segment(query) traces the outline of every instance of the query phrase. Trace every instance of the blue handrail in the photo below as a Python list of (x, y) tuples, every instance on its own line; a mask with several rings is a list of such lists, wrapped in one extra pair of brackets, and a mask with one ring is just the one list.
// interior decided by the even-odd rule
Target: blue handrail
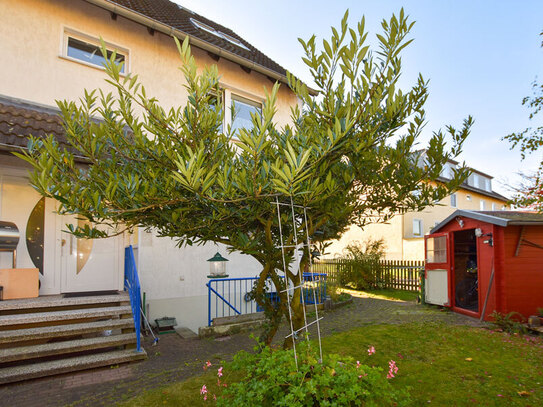
[(137, 352), (141, 352), (141, 288), (138, 276), (132, 244), (125, 248), (125, 259), (124, 288), (129, 294), (131, 305), (134, 322), (136, 336), (137, 338)]
[[(247, 314), (262, 311), (261, 307), (247, 295), (252, 290), (254, 282), (260, 277), (244, 277), (242, 278), (222, 278), (209, 280), (206, 285), (208, 289), (208, 326), (211, 326), (214, 318), (235, 315)], [(303, 273), (303, 279), (309, 285), (303, 288), (301, 295), (303, 296), (305, 304), (323, 303), (326, 297), (326, 279), (327, 275), (324, 273)], [(272, 298), (278, 300), (276, 290), (273, 286), (271, 280), (268, 280), (268, 295)], [(315, 285), (315, 293), (312, 287), (308, 287), (313, 284)], [(213, 297), (215, 301), (214, 308), (212, 302)]]

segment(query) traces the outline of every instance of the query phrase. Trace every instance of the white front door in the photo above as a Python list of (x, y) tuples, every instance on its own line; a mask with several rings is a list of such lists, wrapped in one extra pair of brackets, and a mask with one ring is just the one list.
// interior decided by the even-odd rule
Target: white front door
[(112, 290), (122, 290), (123, 276), (123, 258), (122, 254), (123, 244), (123, 235), (104, 239), (79, 239), (66, 232), (66, 224), (70, 223), (75, 225), (84, 223), (72, 216), (57, 216), (57, 228), (60, 237), (61, 277), (61, 293)]

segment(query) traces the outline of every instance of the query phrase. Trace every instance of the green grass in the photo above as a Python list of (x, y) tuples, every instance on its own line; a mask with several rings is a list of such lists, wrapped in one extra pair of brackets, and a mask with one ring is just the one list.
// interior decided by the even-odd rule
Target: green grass
[(401, 290), (392, 289), (386, 288), (388, 289), (377, 289), (373, 290), (361, 291), (348, 290), (348, 292), (355, 296), (359, 293), (366, 297), (382, 299), (390, 300), (409, 301), (416, 301), (419, 294), (418, 292)]
[[(440, 324), (413, 324), (401, 325), (380, 325), (361, 327), (323, 339), (323, 351), (351, 356), (363, 363), (382, 367), (385, 375), (389, 360), (395, 360), (399, 368), (397, 377), (392, 379), (397, 386), (410, 388), (414, 407), (425, 405), (444, 406), (543, 406), (543, 338), (517, 337), (478, 328)], [(199, 390), (204, 383), (214, 391), (213, 385), (216, 381), (216, 366), (203, 376), (148, 392), (122, 405), (127, 406), (177, 406), (181, 405), (200, 406), (206, 405), (199, 394)], [(231, 383), (239, 379), (239, 373), (229, 372), (226, 364), (224, 381)], [(368, 357), (367, 351), (368, 346), (375, 346), (376, 354)], [(526, 392), (527, 396), (521, 396), (518, 392)]]

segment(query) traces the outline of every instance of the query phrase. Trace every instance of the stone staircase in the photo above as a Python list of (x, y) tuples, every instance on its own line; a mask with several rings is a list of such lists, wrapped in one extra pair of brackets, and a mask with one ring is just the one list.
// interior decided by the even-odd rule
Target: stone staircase
[(136, 352), (136, 337), (128, 293), (122, 292), (112, 295), (66, 298), (62, 296), (45, 296), (33, 299), (0, 301), (0, 384), (93, 368), (140, 360), (146, 357), (146, 351)]

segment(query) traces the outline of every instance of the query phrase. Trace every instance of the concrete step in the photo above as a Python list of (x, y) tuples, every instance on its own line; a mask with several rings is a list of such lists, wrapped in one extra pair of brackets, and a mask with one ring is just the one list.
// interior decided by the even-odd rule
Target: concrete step
[(198, 334), (197, 334), (193, 331), (190, 329), (186, 327), (182, 327), (175, 329), (176, 333), (182, 338), (185, 339), (189, 339), (198, 338)]
[(136, 337), (135, 333), (122, 334), (106, 336), (57, 342), (28, 346), (0, 349), (0, 363), (2, 363), (32, 359), (62, 354), (86, 351), (96, 349), (100, 349), (136, 343)]
[(68, 310), (48, 312), (5, 315), (0, 316), (0, 327), (11, 327), (15, 325), (42, 323), (52, 323), (60, 321), (80, 320), (98, 318), (104, 318), (128, 314), (132, 314), (131, 306), (116, 306), (114, 307), (91, 308), (72, 310)]
[(95, 304), (121, 303), (131, 301), (127, 292), (122, 291), (115, 295), (107, 295), (97, 296), (79, 297), (65, 298), (61, 295), (41, 296), (37, 298), (0, 301), (0, 313), (8, 311), (23, 310), (28, 310), (45, 308), (62, 307), (77, 306)]
[(58, 360), (4, 368), (0, 369), (0, 384), (2, 384), (41, 377), (87, 369), (129, 362), (139, 360), (146, 358), (146, 354), (143, 348), (141, 353), (134, 350), (123, 350), (110, 352), (106, 352)]
[(134, 324), (133, 319), (129, 318), (121, 319), (63, 325), (57, 325), (40, 327), (23, 329), (0, 331), (0, 344), (4, 344), (23, 341), (38, 340), (56, 338), (77, 335), (85, 334), (107, 330), (126, 329), (133, 328)]
[(265, 318), (264, 312), (258, 312), (256, 313), (245, 314), (230, 316), (220, 317), (214, 318), (212, 322), (213, 326), (228, 325), (238, 323), (257, 321), (261, 320)]

